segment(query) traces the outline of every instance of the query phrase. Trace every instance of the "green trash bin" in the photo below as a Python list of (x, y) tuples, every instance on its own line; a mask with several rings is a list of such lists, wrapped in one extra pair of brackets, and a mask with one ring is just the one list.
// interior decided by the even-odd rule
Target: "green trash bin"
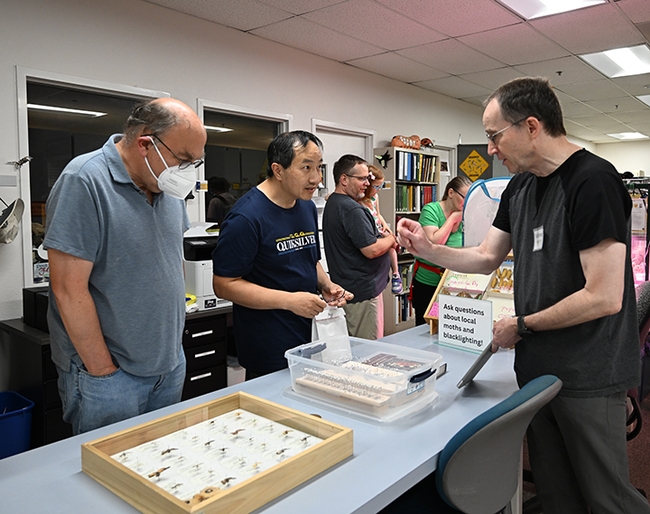
[(31, 425), (31, 420), (32, 410), (34, 403), (30, 400), (15, 392), (9, 391), (4, 392), (0, 392), (0, 459), (26, 451), (30, 449)]

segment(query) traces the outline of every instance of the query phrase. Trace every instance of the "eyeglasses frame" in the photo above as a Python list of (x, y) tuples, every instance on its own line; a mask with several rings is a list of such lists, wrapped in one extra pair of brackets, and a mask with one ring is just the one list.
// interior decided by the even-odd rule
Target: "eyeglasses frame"
[(528, 118), (528, 116), (526, 116), (518, 121), (509, 125), (504, 128), (497, 131), (492, 134), (488, 134), (486, 131), (486, 137), (488, 140), (488, 142), (490, 142), (495, 146), (499, 145), (498, 144), (497, 136), (501, 135), (502, 134), (510, 128), (516, 125), (517, 125)]
[(372, 174), (368, 174), (370, 175), (363, 177), (354, 175), (346, 174), (348, 173), (343, 173), (343, 175), (345, 175), (351, 178), (354, 178), (362, 182), (366, 182), (370, 183), (372, 179)]
[(179, 162), (178, 167), (179, 170), (184, 170), (188, 169), (192, 164), (196, 169), (203, 164), (204, 160), (202, 158), (194, 161), (186, 161), (179, 158), (168, 145), (166, 145), (162, 139), (154, 133), (150, 134), (142, 134), (143, 137), (153, 137), (159, 141), (172, 155), (175, 159)]

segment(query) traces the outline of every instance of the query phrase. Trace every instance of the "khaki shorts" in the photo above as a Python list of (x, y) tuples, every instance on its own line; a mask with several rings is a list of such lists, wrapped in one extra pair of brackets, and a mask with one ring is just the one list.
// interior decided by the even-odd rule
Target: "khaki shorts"
[(365, 301), (343, 305), (345, 311), (349, 336), (372, 340), (375, 340), (383, 337), (383, 302), (382, 295)]

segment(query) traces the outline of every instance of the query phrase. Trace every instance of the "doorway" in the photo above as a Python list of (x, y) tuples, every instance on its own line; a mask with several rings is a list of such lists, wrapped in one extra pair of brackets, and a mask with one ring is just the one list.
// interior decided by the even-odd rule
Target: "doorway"
[[(208, 139), (205, 150), (204, 180), (208, 183), (208, 191), (199, 197), (199, 221), (221, 222), (217, 219), (209, 218), (208, 213), (210, 202), (216, 195), (230, 202), (237, 200), (266, 178), (267, 160), (267, 149), (271, 141), (280, 133), (290, 130), (291, 116), (273, 112), (252, 110), (244, 107), (216, 103), (199, 99), (197, 111), (202, 118), (208, 134)], [(209, 209), (212, 216), (218, 211), (218, 216), (222, 216), (224, 211)], [(219, 188), (211, 190), (213, 186)]]

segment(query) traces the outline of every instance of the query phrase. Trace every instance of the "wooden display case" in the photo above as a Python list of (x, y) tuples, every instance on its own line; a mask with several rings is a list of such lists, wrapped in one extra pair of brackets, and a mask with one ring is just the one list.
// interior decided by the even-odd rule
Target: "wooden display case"
[[(238, 392), (210, 402), (86, 443), (82, 445), (82, 470), (143, 513), (209, 513), (226, 512), (230, 514), (251, 512), (352, 455), (353, 451), (353, 437), (352, 430), (242, 392)], [(179, 433), (231, 413), (238, 417), (238, 409), (282, 426), (285, 430), (281, 434), (296, 431), (312, 436), (320, 441), (236, 484), (228, 483), (233, 476), (224, 481), (214, 480), (216, 484), (209, 481), (198, 487), (191, 501), (181, 499), (156, 484), (150, 477), (159, 477), (166, 468), (162, 460), (173, 448), (159, 451), (161, 463), (157, 471), (142, 475), (118, 460), (115, 455), (123, 455), (146, 443), (152, 443), (165, 437)], [(230, 433), (235, 434), (242, 429)]]
[(492, 313), (495, 322), (506, 317), (515, 316), (513, 288), (513, 275), (514, 261), (511, 255), (491, 275), (457, 273), (447, 269), (442, 276), (438, 286), (428, 306), (424, 317), (430, 327), (430, 334), (438, 334), (438, 294), (447, 294), (491, 301), (493, 306)]

